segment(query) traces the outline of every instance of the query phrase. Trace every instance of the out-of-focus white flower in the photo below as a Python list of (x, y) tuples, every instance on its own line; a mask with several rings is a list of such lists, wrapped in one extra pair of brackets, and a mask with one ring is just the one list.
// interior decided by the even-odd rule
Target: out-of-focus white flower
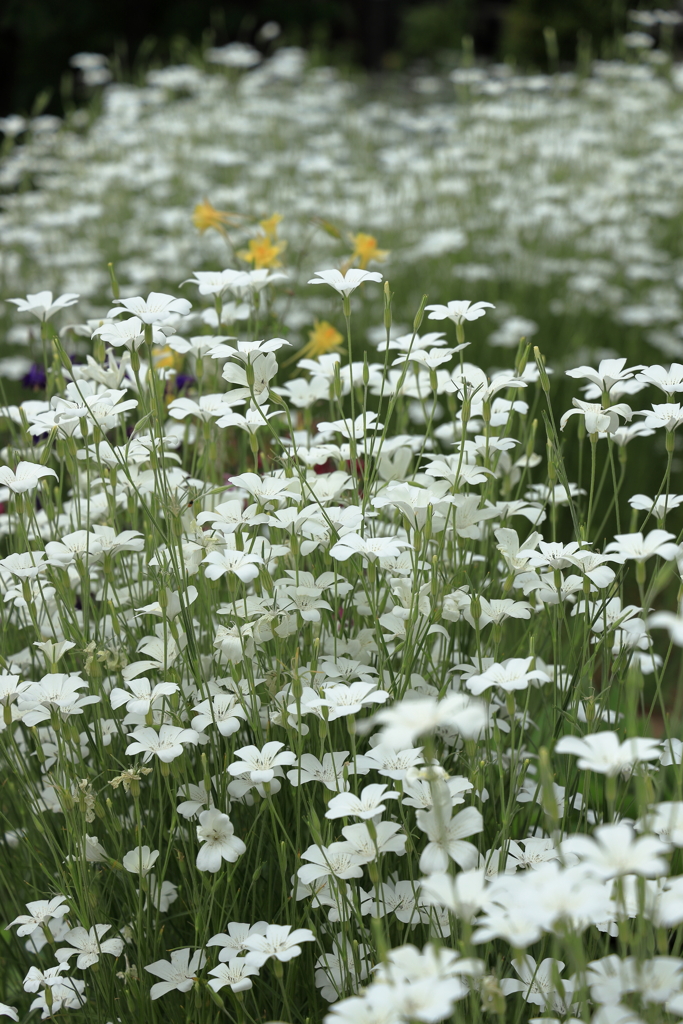
[(570, 754), (578, 757), (577, 765), (580, 769), (591, 771), (609, 776), (615, 776), (621, 773), (630, 773), (638, 763), (657, 760), (661, 749), (660, 741), (642, 737), (632, 737), (620, 742), (616, 733), (607, 731), (587, 735), (583, 737), (573, 736), (563, 736), (554, 747), (557, 754)]
[(74, 305), (80, 297), (77, 293), (65, 293), (53, 300), (53, 294), (50, 290), (34, 294), (28, 294), (26, 299), (18, 298), (11, 298), (7, 300), (17, 306), (19, 312), (29, 312), (44, 322), (51, 318), (58, 310)]

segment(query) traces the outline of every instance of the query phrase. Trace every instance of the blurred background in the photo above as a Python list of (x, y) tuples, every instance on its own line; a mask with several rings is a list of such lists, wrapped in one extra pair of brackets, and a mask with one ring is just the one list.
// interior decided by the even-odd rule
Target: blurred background
[(268, 49), (269, 40), (258, 36), (265, 22), (276, 22), (282, 29), (276, 45), (303, 45), (322, 63), (392, 72), (429, 70), (453, 63), (453, 55), (470, 46), (476, 55), (508, 63), (522, 70), (556, 71), (555, 64), (570, 66), (582, 52), (609, 59), (615, 54), (627, 23), (629, 4), (626, 0), (256, 0), (106, 0), (4, 0), (0, 15), (0, 114), (35, 112), (36, 102), (41, 109), (62, 114), (70, 80), (64, 75), (70, 56), (80, 51), (97, 51), (112, 57), (117, 77), (133, 76), (137, 68), (188, 60), (193, 49), (240, 40)]

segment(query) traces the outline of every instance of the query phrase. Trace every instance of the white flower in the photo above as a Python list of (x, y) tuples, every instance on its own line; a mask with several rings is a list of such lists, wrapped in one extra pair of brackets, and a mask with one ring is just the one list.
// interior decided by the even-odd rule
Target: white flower
[(324, 847), (312, 845), (301, 854), (301, 859), (309, 862), (298, 869), (297, 874), (300, 879), (305, 885), (309, 885), (318, 879), (330, 875), (341, 879), (358, 878), (363, 874), (362, 865), (367, 861), (364, 857), (353, 850), (349, 843), (336, 842)]
[[(337, 792), (348, 789), (349, 783), (344, 781), (343, 771), (349, 751), (324, 753), (322, 762), (312, 754), (304, 753), (299, 760), (298, 765), (287, 772), (287, 777), (291, 785), (296, 786), (312, 781), (322, 782), (329, 791)], [(286, 708), (292, 714), (296, 714), (298, 706), (294, 703)], [(353, 774), (353, 763), (348, 762), (348, 773)]]
[(641, 382), (654, 385), (668, 395), (683, 392), (683, 365), (678, 363), (672, 363), (668, 371), (662, 366), (658, 364), (642, 368), (636, 379)]
[(122, 863), (124, 868), (129, 872), (139, 874), (143, 877), (148, 875), (159, 856), (160, 851), (156, 850), (152, 851), (149, 846), (145, 846), (135, 848), (124, 855)]
[(239, 922), (229, 922), (228, 927), (228, 933), (219, 933), (211, 937), (207, 942), (207, 947), (217, 946), (222, 947), (218, 957), (221, 962), (229, 962), (236, 958), (241, 953), (246, 950), (245, 941), (250, 934), (264, 935), (269, 925), (264, 920), (251, 925)]
[(474, 807), (467, 808), (447, 820), (444, 816), (444, 808), (440, 807), (429, 811), (417, 810), (416, 817), (418, 827), (427, 834), (429, 841), (421, 856), (419, 866), (424, 873), (443, 872), (447, 870), (449, 857), (465, 870), (471, 869), (476, 865), (478, 857), (476, 848), (470, 843), (464, 841), (465, 838), (483, 831), (484, 825), (481, 813)]
[(53, 295), (51, 291), (43, 291), (35, 294), (28, 294), (26, 299), (18, 298), (11, 298), (7, 300), (17, 306), (19, 312), (27, 312), (31, 313), (43, 322), (51, 318), (59, 309), (66, 308), (76, 303), (80, 296), (75, 293), (65, 293), (53, 300)]
[(569, 1004), (574, 987), (574, 979), (560, 979), (566, 996), (561, 996), (556, 982), (565, 966), (563, 962), (548, 958), (537, 964), (533, 958), (527, 954), (512, 960), (512, 965), (521, 980), (505, 979), (501, 980), (501, 988), (505, 996), (520, 991), (528, 1003), (536, 1004), (544, 1010), (552, 1010), (564, 1016), (568, 1012)]
[(439, 304), (426, 305), (425, 310), (430, 312), (429, 319), (434, 320), (451, 319), (457, 326), (465, 321), (473, 321), (485, 315), (486, 308), (495, 308), (493, 304), (481, 301), (473, 304), (468, 300), (450, 300), (447, 305)]
[(672, 543), (675, 539), (674, 535), (660, 529), (655, 529), (644, 537), (642, 533), (622, 534), (615, 535), (615, 540), (605, 547), (605, 554), (613, 553), (623, 560), (634, 560), (641, 563), (655, 555), (670, 561), (675, 558), (679, 552), (679, 547), (676, 543)]
[[(178, 890), (176, 885), (169, 880), (165, 880), (160, 883), (155, 874), (151, 872), (147, 877), (147, 882), (149, 902), (161, 913), (165, 913), (178, 898)], [(144, 909), (147, 910), (147, 900)]]
[(349, 296), (360, 284), (366, 281), (381, 282), (384, 276), (379, 272), (363, 270), (356, 268), (349, 268), (344, 275), (339, 270), (333, 269), (317, 271), (314, 278), (309, 280), (307, 284), (328, 284), (345, 297)]
[(241, 277), (243, 271), (239, 271), (232, 269), (225, 269), (222, 271), (194, 272), (194, 276), (181, 283), (183, 284), (190, 283), (198, 285), (200, 295), (206, 295), (221, 296), (228, 290), (233, 283)]
[(288, 961), (295, 957), (300, 955), (302, 951), (299, 943), (311, 941), (315, 941), (315, 937), (310, 929), (302, 928), (291, 930), (291, 926), (287, 925), (283, 926), (270, 924), (263, 935), (251, 934), (244, 940), (244, 946), (248, 951), (246, 960), (249, 964), (261, 967), (271, 956), (282, 962)]
[(235, 756), (241, 759), (228, 765), (228, 772), (235, 777), (248, 775), (252, 783), (268, 783), (272, 781), (276, 774), (282, 775), (281, 765), (292, 765), (296, 760), (296, 756), (292, 751), (282, 750), (284, 744), (279, 741), (270, 741), (264, 745), (261, 750), (253, 745), (243, 747), (235, 751)]
[(459, 871), (455, 876), (441, 872), (431, 873), (420, 881), (421, 889), (425, 902), (446, 908), (456, 916), (471, 923), (475, 916), (487, 901), (485, 871), (481, 867), (465, 871)]
[(214, 723), (222, 736), (227, 737), (238, 731), (246, 717), (246, 712), (235, 693), (219, 693), (195, 706), (193, 709), (198, 715), (192, 719), (192, 728), (197, 732), (201, 733)]
[(422, 747), (415, 748), (411, 747), (404, 750), (397, 751), (383, 742), (367, 751), (366, 755), (358, 755), (355, 762), (357, 770), (361, 769), (368, 770), (377, 770), (379, 774), (396, 780), (404, 780), (408, 771), (423, 762)]
[(196, 864), (198, 870), (215, 873), (220, 869), (222, 861), (235, 862), (246, 850), (245, 843), (234, 835), (234, 828), (228, 815), (222, 813), (214, 807), (201, 813), (199, 817), (199, 825), (196, 830), (199, 841), (204, 844), (197, 855)]
[(13, 1020), (19, 1022), (19, 1017), (18, 1012), (15, 1008), (10, 1006), (7, 1004), (0, 1002), (0, 1015), (9, 1017)]
[(357, 534), (345, 534), (330, 550), (331, 556), (339, 561), (346, 561), (355, 554), (359, 554), (368, 561), (373, 562), (378, 558), (391, 557), (398, 557), (403, 549), (412, 547), (409, 541), (396, 537), (383, 536), (377, 537), (362, 537)]
[[(268, 399), (271, 379), (277, 374), (278, 364), (275, 356), (271, 351), (257, 355), (250, 363), (248, 374), (247, 369), (230, 362), (224, 365), (222, 377), (230, 383), (241, 385), (228, 392), (227, 399), (228, 404), (233, 405), (240, 399), (249, 399), (253, 397), (259, 405), (263, 405)], [(253, 382), (250, 384), (250, 376)]]
[(368, 432), (383, 429), (383, 424), (377, 422), (378, 418), (376, 413), (370, 411), (359, 415), (353, 420), (341, 419), (333, 421), (321, 421), (318, 425), (318, 429), (321, 435), (327, 435), (334, 432), (340, 433), (345, 437), (359, 439), (365, 437)]
[(636, 836), (631, 825), (622, 822), (596, 828), (592, 837), (582, 834), (568, 836), (561, 844), (561, 852), (578, 856), (589, 873), (603, 880), (633, 874), (651, 878), (668, 874), (668, 865), (664, 857), (670, 850), (669, 846), (654, 836)]
[(202, 563), (206, 565), (205, 574), (208, 579), (215, 580), (228, 573), (234, 574), (244, 583), (249, 583), (259, 575), (259, 565), (263, 565), (263, 559), (260, 555), (230, 548), (219, 551), (210, 551)]
[(492, 686), (498, 686), (507, 693), (517, 690), (527, 689), (530, 681), (535, 680), (549, 683), (550, 677), (545, 671), (538, 669), (530, 670), (531, 663), (535, 660), (532, 656), (527, 658), (510, 658), (500, 664), (494, 664), (488, 667), (484, 673), (472, 675), (466, 680), (466, 686), (474, 695), (478, 695)]
[(59, 963), (68, 962), (74, 954), (78, 954), (76, 965), (78, 969), (83, 970), (99, 962), (100, 954), (108, 953), (116, 957), (120, 956), (124, 946), (124, 941), (120, 938), (113, 938), (102, 941), (102, 937), (113, 927), (107, 924), (97, 924), (88, 930), (82, 927), (73, 928), (63, 937), (71, 946), (55, 950), (55, 956)]
[(50, 476), (57, 478), (57, 473), (51, 468), (30, 462), (20, 461), (15, 471), (6, 466), (0, 467), (0, 483), (14, 493), (23, 493), (35, 489), (43, 477)]
[[(116, 348), (123, 347), (130, 351), (137, 350), (145, 341), (145, 325), (139, 317), (134, 316), (122, 321), (104, 323), (93, 332), (93, 338), (98, 336), (106, 343)], [(167, 337), (159, 327), (153, 327), (152, 340), (154, 345), (166, 345)]]
[(577, 766), (581, 769), (611, 776), (615, 776), (621, 773), (630, 773), (638, 762), (657, 760), (661, 750), (661, 744), (657, 740), (640, 737), (631, 737), (620, 743), (617, 733), (606, 731), (588, 735), (584, 737), (564, 736), (556, 743), (555, 752), (559, 754), (570, 754), (578, 757)]
[(58, 896), (50, 900), (40, 900), (27, 903), (26, 906), (29, 911), (29, 915), (20, 915), (10, 922), (10, 927), (18, 924), (17, 936), (21, 937), (29, 935), (52, 919), (63, 917), (68, 911), (68, 907), (63, 896)]
[(345, 846), (349, 852), (359, 855), (366, 862), (373, 861), (379, 856), (389, 852), (395, 853), (400, 856), (404, 855), (407, 837), (397, 822), (380, 821), (372, 826), (375, 833), (370, 832), (370, 827), (364, 822), (345, 826), (342, 830), (345, 842), (339, 845)]
[(111, 691), (109, 697), (112, 708), (116, 709), (125, 703), (128, 714), (146, 715), (154, 703), (161, 697), (173, 694), (179, 690), (178, 684), (172, 683), (157, 683), (153, 688), (147, 677), (141, 677), (128, 682), (129, 691), (116, 687)]
[(589, 366), (583, 366), (565, 371), (568, 377), (587, 379), (598, 388), (601, 393), (608, 395), (614, 385), (632, 378), (637, 371), (644, 369), (643, 365), (639, 365), (625, 369), (627, 358), (610, 358), (601, 360), (597, 371)]
[(387, 784), (372, 784), (365, 787), (358, 796), (348, 792), (341, 793), (331, 799), (325, 817), (329, 819), (344, 817), (357, 817), (363, 819), (370, 819), (386, 810), (385, 801), (389, 799), (399, 799), (399, 794), (393, 791), (387, 792)]
[(446, 727), (457, 732), (465, 738), (477, 738), (488, 722), (488, 716), (485, 705), (461, 693), (452, 693), (439, 702), (431, 697), (399, 701), (377, 712), (370, 721), (382, 726), (382, 741), (397, 750), (412, 745), (416, 737), (433, 732), (438, 728)]
[(586, 432), (590, 435), (595, 435), (601, 433), (614, 434), (619, 427), (619, 416), (629, 421), (632, 417), (632, 411), (630, 407), (622, 403), (614, 405), (608, 408), (603, 408), (600, 404), (585, 402), (573, 397), (572, 402), (575, 408), (564, 413), (560, 421), (562, 431), (571, 416), (576, 415), (584, 415)]
[(191, 304), (187, 299), (174, 297), (165, 293), (150, 292), (146, 300), (139, 296), (123, 299), (116, 299), (114, 307), (108, 312), (107, 317), (117, 316), (127, 311), (138, 317), (141, 322), (147, 325), (162, 324), (168, 321), (172, 314), (186, 315), (190, 312)]
[(183, 744), (188, 743), (195, 744), (198, 740), (198, 734), (192, 729), (183, 729), (179, 727), (168, 725), (162, 725), (158, 733), (152, 727), (141, 727), (133, 731), (129, 736), (133, 741), (126, 749), (126, 755), (143, 753), (143, 763), (149, 762), (154, 754), (164, 763), (168, 763), (183, 754)]
[(153, 985), (150, 991), (151, 1000), (155, 1000), (172, 991), (189, 992), (193, 985), (197, 971), (205, 964), (205, 954), (198, 950), (190, 957), (191, 951), (190, 947), (171, 951), (171, 961), (161, 960), (145, 966), (145, 970), (163, 980)]
[(252, 988), (253, 984), (249, 976), (259, 974), (259, 968), (245, 959), (234, 959), (228, 963), (222, 963), (208, 972), (213, 978), (208, 982), (209, 986), (216, 993), (228, 984), (234, 993), (246, 991)]
[(309, 701), (309, 707), (328, 707), (328, 720), (333, 721), (342, 717), (356, 715), (365, 707), (375, 704), (381, 704), (390, 698), (386, 691), (377, 689), (376, 683), (359, 681), (348, 685), (341, 683), (323, 687), (324, 697), (316, 701)]
[(641, 410), (638, 414), (644, 416), (642, 424), (646, 430), (654, 430), (661, 427), (668, 432), (676, 430), (683, 422), (683, 407), (678, 403), (665, 403), (663, 404), (652, 405), (651, 410)]

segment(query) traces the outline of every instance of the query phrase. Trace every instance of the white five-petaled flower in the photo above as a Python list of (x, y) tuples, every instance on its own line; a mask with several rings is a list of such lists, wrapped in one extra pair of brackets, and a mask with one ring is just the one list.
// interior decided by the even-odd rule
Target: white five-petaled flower
[(232, 775), (238, 777), (248, 775), (252, 783), (259, 784), (268, 783), (272, 781), (276, 774), (282, 775), (282, 765), (292, 765), (296, 760), (296, 756), (292, 751), (282, 750), (284, 744), (279, 741), (270, 741), (264, 745), (261, 750), (253, 744), (243, 747), (235, 751), (235, 756), (241, 759), (228, 765), (228, 772)]
[(300, 928), (292, 931), (290, 925), (269, 924), (264, 934), (250, 934), (245, 940), (244, 944), (247, 951), (247, 962), (258, 967), (262, 966), (269, 958), (273, 957), (282, 962), (286, 962), (302, 953), (300, 942), (316, 941), (312, 930), (305, 928)]
[(499, 664), (490, 665), (483, 673), (470, 676), (466, 681), (466, 686), (474, 695), (478, 695), (493, 686), (499, 687), (507, 693), (517, 690), (527, 689), (530, 681), (550, 682), (550, 676), (543, 670), (530, 668), (534, 657), (525, 658), (511, 658)]
[(27, 312), (32, 314), (42, 321), (47, 321), (60, 309), (69, 307), (77, 302), (80, 296), (75, 293), (65, 293), (53, 300), (53, 293), (47, 290), (33, 294), (28, 294), (26, 298), (11, 298), (7, 300), (17, 306), (19, 312)]
[(369, 271), (356, 268), (349, 268), (344, 275), (339, 270), (335, 269), (316, 271), (314, 278), (309, 280), (307, 284), (328, 284), (343, 296), (347, 297), (361, 284), (366, 281), (381, 282), (384, 276), (380, 273), (375, 271)]
[(236, 993), (247, 991), (254, 986), (249, 976), (259, 974), (259, 968), (253, 963), (248, 962), (245, 958), (239, 958), (226, 963), (222, 963), (208, 972), (214, 977), (208, 983), (210, 988), (215, 992), (219, 992), (224, 986), (229, 985), (232, 991)]
[[(93, 333), (93, 338), (100, 337), (105, 343), (117, 348), (124, 347), (130, 351), (137, 350), (145, 341), (145, 325), (139, 317), (133, 316), (123, 321), (109, 322), (100, 325)], [(166, 334), (156, 325), (153, 329), (152, 338), (153, 344), (166, 344)]]
[(304, 884), (309, 885), (318, 879), (330, 875), (341, 879), (358, 878), (362, 876), (362, 865), (366, 862), (366, 858), (356, 852), (349, 843), (341, 842), (335, 842), (327, 846), (312, 845), (301, 854), (301, 859), (309, 862), (298, 869), (297, 875)]
[(50, 900), (40, 900), (27, 903), (28, 915), (19, 915), (10, 923), (10, 927), (18, 924), (17, 936), (22, 937), (30, 934), (53, 918), (62, 918), (68, 911), (68, 907), (63, 896), (57, 896)]
[(615, 384), (631, 378), (639, 370), (645, 369), (642, 364), (624, 369), (628, 359), (624, 358), (610, 358), (601, 360), (597, 370), (587, 366), (583, 366), (565, 371), (568, 376), (581, 379), (587, 379), (598, 388), (601, 393), (608, 393)]
[(584, 737), (572, 736), (562, 736), (554, 748), (556, 753), (574, 755), (578, 757), (577, 765), (580, 769), (592, 771), (609, 776), (615, 776), (621, 773), (630, 773), (637, 763), (657, 760), (661, 751), (661, 744), (657, 740), (641, 737), (630, 737), (621, 743), (616, 733), (609, 731), (590, 734)]
[(191, 951), (190, 947), (171, 951), (171, 961), (161, 960), (145, 966), (145, 970), (163, 980), (151, 986), (150, 995), (153, 1001), (172, 991), (187, 992), (192, 988), (197, 972), (205, 964), (205, 954), (199, 949), (190, 957)]
[(683, 392), (683, 364), (673, 362), (668, 371), (664, 367), (658, 364), (642, 368), (636, 379), (641, 382), (654, 385), (668, 395)]
[(227, 548), (221, 551), (211, 551), (204, 560), (205, 567), (205, 574), (208, 579), (215, 580), (228, 573), (232, 573), (244, 583), (252, 582), (259, 574), (259, 565), (263, 564), (263, 559), (260, 555), (235, 549)]
[(243, 841), (234, 835), (234, 828), (228, 815), (221, 812), (214, 807), (201, 813), (199, 817), (200, 824), (197, 828), (197, 837), (202, 845), (197, 856), (196, 865), (199, 870), (215, 873), (220, 869), (222, 861), (234, 862), (247, 851)]
[(436, 320), (451, 319), (457, 326), (466, 321), (473, 321), (485, 315), (486, 308), (495, 308), (493, 304), (481, 301), (474, 303), (468, 300), (452, 300), (445, 304), (434, 304), (426, 306), (424, 310), (429, 311), (429, 320)]
[(57, 473), (49, 467), (25, 461), (20, 461), (15, 471), (6, 466), (0, 467), (0, 483), (14, 493), (22, 493), (36, 489), (42, 477), (51, 476), (57, 478)]
[(358, 796), (349, 792), (342, 792), (330, 800), (325, 817), (331, 819), (346, 817), (355, 817), (363, 819), (370, 819), (387, 810), (384, 801), (391, 799), (399, 799), (399, 793), (392, 791), (387, 791), (387, 784), (372, 784), (365, 787)]
[(173, 314), (184, 316), (190, 312), (191, 304), (187, 299), (175, 297), (165, 293), (150, 292), (146, 300), (140, 296), (115, 300), (115, 306), (108, 312), (107, 317), (117, 316), (125, 312), (130, 312), (146, 325), (162, 324), (168, 321)]
[(126, 749), (126, 755), (138, 754), (143, 753), (143, 762), (147, 763), (155, 754), (163, 762), (168, 763), (183, 754), (183, 743), (196, 743), (199, 735), (192, 729), (186, 729), (169, 725), (162, 725), (158, 733), (151, 727), (141, 727), (133, 731), (129, 736), (133, 741)]
[(258, 921), (254, 925), (238, 922), (229, 922), (227, 933), (219, 933), (211, 937), (207, 943), (207, 947), (217, 946), (221, 947), (218, 959), (222, 962), (229, 962), (246, 950), (245, 941), (250, 934), (257, 934), (264, 935), (269, 925), (264, 921)]
[(156, 850), (152, 851), (149, 846), (145, 845), (127, 852), (123, 858), (123, 867), (131, 873), (139, 874), (143, 877), (149, 873), (159, 856), (160, 851)]
[(632, 415), (632, 410), (627, 404), (619, 403), (604, 409), (599, 403), (592, 403), (573, 398), (572, 402), (575, 408), (564, 413), (560, 422), (560, 426), (563, 430), (570, 417), (574, 415), (584, 416), (586, 432), (590, 435), (602, 433), (613, 434), (619, 427), (619, 416), (630, 422)]
[(55, 951), (55, 956), (59, 963), (68, 962), (74, 954), (78, 954), (76, 965), (78, 969), (83, 970), (99, 962), (101, 953), (107, 953), (117, 957), (121, 954), (124, 944), (123, 939), (119, 938), (101, 939), (112, 926), (108, 924), (95, 924), (89, 931), (82, 927), (73, 928), (63, 937), (70, 945)]
[(467, 870), (475, 867), (478, 856), (476, 848), (464, 839), (484, 830), (482, 814), (475, 807), (468, 807), (446, 821), (443, 808), (435, 808), (431, 810), (417, 810), (416, 817), (418, 827), (427, 834), (429, 841), (422, 853), (419, 864), (420, 870), (427, 874), (434, 872), (446, 872), (450, 858), (462, 868)]
[(637, 413), (643, 416), (643, 428), (650, 430), (654, 430), (658, 428), (663, 428), (668, 432), (676, 430), (683, 422), (683, 406), (679, 403), (665, 403), (661, 404), (653, 404), (650, 410), (642, 410)]
[(346, 561), (355, 554), (359, 554), (365, 559), (372, 562), (381, 557), (398, 557), (403, 549), (412, 547), (409, 541), (398, 537), (381, 536), (377, 537), (362, 537), (357, 534), (350, 533), (343, 536), (330, 550), (331, 556), (339, 561)]
[(605, 548), (605, 554), (613, 553), (623, 560), (633, 560), (637, 562), (643, 562), (655, 555), (669, 561), (673, 560), (679, 552), (679, 546), (672, 542), (676, 539), (672, 533), (659, 529), (653, 529), (645, 538), (641, 532), (629, 534), (617, 534), (614, 541), (609, 543)]
[(604, 880), (626, 875), (639, 875), (650, 878), (668, 874), (668, 864), (664, 858), (670, 851), (670, 846), (657, 837), (649, 835), (637, 837), (631, 825), (623, 822), (598, 827), (594, 830), (593, 837), (583, 834), (572, 835), (563, 840), (561, 847), (562, 854), (572, 854), (579, 857), (589, 873)]

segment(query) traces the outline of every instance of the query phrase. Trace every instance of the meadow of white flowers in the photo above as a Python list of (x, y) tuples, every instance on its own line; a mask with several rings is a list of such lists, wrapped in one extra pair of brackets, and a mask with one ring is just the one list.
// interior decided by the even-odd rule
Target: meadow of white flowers
[[(455, 75), (461, 103), (422, 101), (441, 84), (421, 84), (420, 106), (354, 105), (351, 88), (326, 71), (304, 74), (298, 52), (285, 52), (250, 72), (166, 68), (141, 88), (110, 85), (93, 126), (60, 130), (47, 121), (4, 157), (3, 279), (8, 342), (29, 352), (5, 356), (1, 463), (0, 828), (0, 1016), (107, 1024), (159, 1023), (420, 1024), (479, 1021), (656, 1024), (683, 1019), (683, 793), (681, 576), (683, 560), (677, 431), (682, 423), (683, 364), (644, 360), (640, 330), (675, 355), (681, 267), (667, 247), (681, 206), (679, 69), (644, 63), (600, 66), (589, 79), (515, 78), (468, 69)], [(589, 339), (586, 364), (560, 368), (551, 338), (532, 338), (538, 326), (491, 291), (516, 275), (518, 287), (555, 287), (557, 323), (571, 302), (608, 317), (626, 352), (600, 357), (601, 339)], [(34, 398), (14, 401), (15, 379), (41, 354), (46, 382)], [(508, 351), (509, 369), (484, 368), (485, 341)]]

